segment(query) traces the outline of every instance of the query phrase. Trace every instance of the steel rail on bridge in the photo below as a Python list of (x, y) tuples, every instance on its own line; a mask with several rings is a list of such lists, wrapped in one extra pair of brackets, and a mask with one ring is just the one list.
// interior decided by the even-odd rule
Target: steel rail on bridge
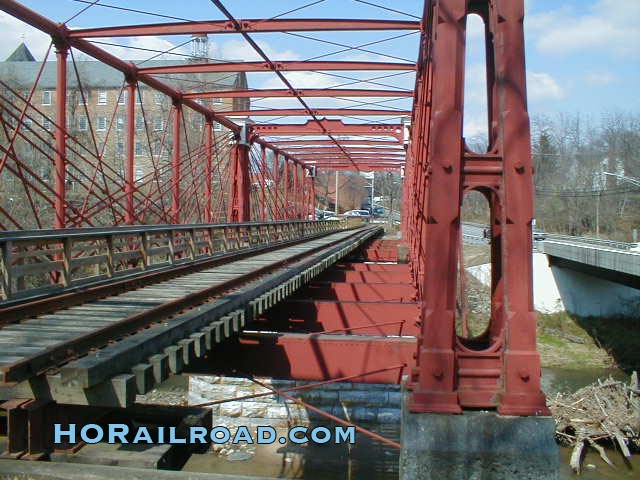
[[(37, 375), (115, 341), (120, 341), (168, 318), (196, 305), (206, 305), (216, 298), (226, 298), (229, 293), (260, 279), (253, 288), (258, 294), (234, 294), (225, 304), (199, 307), (212, 312), (198, 317), (197, 328), (189, 328), (185, 323), (176, 331), (182, 339), (209, 323), (213, 317), (220, 317), (239, 308), (244, 312), (249, 302), (261, 296), (265, 302), (272, 304), (294, 291), (288, 287), (286, 293), (277, 289), (284, 288), (297, 274), (296, 288), (317, 274), (338, 258), (336, 254), (324, 256), (316, 254), (340, 246), (340, 253), (350, 251), (379, 231), (379, 226), (343, 230), (340, 225), (328, 231), (300, 236), (296, 239), (265, 244), (262, 248), (248, 248), (184, 268), (176, 267), (160, 277), (144, 278), (142, 283), (129, 280), (106, 285), (96, 289), (81, 290), (58, 297), (48, 298), (36, 303), (35, 307), (29, 302), (16, 305), (6, 310), (0, 307), (4, 322), (15, 320), (15, 316), (32, 317), (15, 327), (7, 326), (0, 328), (0, 343), (3, 353), (0, 368), (3, 382), (21, 381)], [(83, 380), (83, 388), (89, 388), (99, 382), (95, 373)], [(36, 337), (47, 330), (53, 338)], [(252, 319), (249, 314), (242, 314), (243, 323)], [(80, 316), (69, 315), (78, 309), (82, 305)], [(230, 335), (230, 325), (227, 321), (225, 338)], [(73, 318), (81, 321), (82, 327), (75, 325)], [(21, 339), (29, 345), (21, 348)], [(255, 313), (262, 310), (262, 303)]]

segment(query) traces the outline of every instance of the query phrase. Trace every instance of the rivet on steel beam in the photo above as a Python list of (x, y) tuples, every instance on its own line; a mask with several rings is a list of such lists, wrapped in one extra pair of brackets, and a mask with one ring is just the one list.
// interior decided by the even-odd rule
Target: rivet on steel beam
[(524, 165), (520, 162), (517, 162), (514, 167), (517, 173), (522, 174), (524, 173), (525, 169)]
[(522, 380), (522, 381), (527, 382), (529, 381), (530, 377), (530, 375), (528, 371), (524, 370), (520, 370), (519, 369), (518, 374)]

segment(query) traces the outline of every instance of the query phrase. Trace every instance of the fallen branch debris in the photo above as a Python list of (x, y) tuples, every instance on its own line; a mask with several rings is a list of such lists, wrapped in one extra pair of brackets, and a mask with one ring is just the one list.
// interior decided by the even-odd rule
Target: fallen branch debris
[(555, 398), (549, 398), (549, 406), (556, 421), (556, 437), (561, 444), (573, 447), (570, 464), (574, 472), (580, 473), (582, 459), (587, 447), (593, 447), (607, 464), (614, 466), (603, 447), (608, 446), (618, 449), (625, 458), (629, 458), (634, 451), (640, 451), (640, 395), (638, 387), (638, 374), (634, 372), (629, 385), (611, 378), (587, 386), (571, 394), (557, 394)]

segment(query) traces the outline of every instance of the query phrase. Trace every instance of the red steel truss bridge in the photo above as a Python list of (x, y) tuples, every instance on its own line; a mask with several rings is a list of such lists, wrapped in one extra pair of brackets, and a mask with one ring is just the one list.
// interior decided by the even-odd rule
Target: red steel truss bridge
[[(398, 383), (405, 375), (412, 412), (458, 413), (474, 407), (523, 416), (549, 414), (540, 385), (540, 362), (536, 347), (536, 318), (532, 303), (532, 250), (533, 184), (525, 78), (522, 0), (427, 0), (417, 16), (371, 2), (357, 2), (382, 11), (387, 19), (308, 19), (303, 8), (261, 19), (238, 19), (222, 1), (203, 2), (214, 19), (198, 21), (161, 17), (154, 23), (77, 28), (71, 20), (52, 19), (13, 0), (0, 0), (1, 11), (51, 38), (43, 61), (14, 61), (0, 79), (1, 272), (0, 333), (0, 395), (10, 418), (10, 451), (37, 456), (49, 448), (40, 433), (50, 405), (128, 407), (142, 394), (235, 335), (261, 347), (259, 354), (244, 356), (248, 370), (322, 382), (349, 379), (367, 382)], [(401, 240), (378, 240), (382, 227), (349, 219), (315, 220), (318, 174), (337, 171), (402, 173)], [(457, 332), (462, 199), (472, 190), (484, 195), (491, 209), (491, 319), (484, 334), (474, 337)], [(463, 139), (466, 17), (479, 14), (485, 26), (489, 148), (483, 153), (472, 152)], [(208, 36), (231, 36), (243, 42), (254, 61), (231, 61), (209, 58), (206, 49), (191, 55), (147, 48), (145, 60), (129, 61), (119, 42), (148, 37), (174, 38), (199, 45)], [(330, 53), (303, 60), (275, 59), (258, 39), (281, 35), (321, 43)], [(405, 59), (379, 52), (382, 43), (415, 39)], [(255, 326), (277, 317), (302, 319), (294, 329), (287, 321), (277, 335)], [(270, 77), (272, 88), (254, 88), (249, 81), (257, 75)], [(97, 2), (77, 2), (79, 20), (87, 9), (106, 8)], [(342, 52), (374, 60), (331, 60)], [(367, 40), (344, 44), (345, 33)], [(357, 259), (391, 261), (395, 264), (358, 263)], [(289, 359), (285, 368), (274, 359), (277, 352)], [(152, 14), (135, 10), (134, 4), (123, 13)]]

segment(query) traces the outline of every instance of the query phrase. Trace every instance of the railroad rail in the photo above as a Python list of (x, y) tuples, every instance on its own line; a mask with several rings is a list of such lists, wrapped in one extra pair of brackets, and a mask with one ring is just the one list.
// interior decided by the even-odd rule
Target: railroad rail
[(116, 279), (109, 283), (10, 305), (0, 309), (4, 325), (0, 330), (0, 389), (11, 389), (13, 397), (44, 399), (79, 405), (128, 406), (134, 402), (135, 395), (144, 393), (167, 378), (170, 373), (178, 373), (195, 357), (203, 356), (217, 344), (238, 332), (257, 315), (285, 298), (337, 261), (380, 232), (380, 227), (366, 226), (348, 228), (334, 222), (333, 231), (316, 232), (329, 227), (317, 222), (316, 227), (303, 223), (309, 231), (302, 239), (267, 243), (260, 247), (249, 246), (250, 236), (238, 243), (244, 247), (201, 262), (178, 265), (156, 277), (124, 281)]

